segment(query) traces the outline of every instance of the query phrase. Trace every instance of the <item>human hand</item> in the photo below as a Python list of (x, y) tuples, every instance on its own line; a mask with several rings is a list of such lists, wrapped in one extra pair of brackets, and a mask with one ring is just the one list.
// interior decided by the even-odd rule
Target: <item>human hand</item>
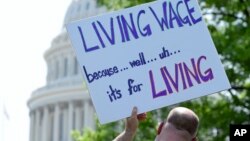
[(132, 135), (132, 137), (135, 133), (138, 127), (139, 122), (137, 118), (137, 111), (138, 111), (137, 107), (134, 107), (132, 111), (131, 116), (126, 119), (126, 127), (125, 131), (126, 133)]
[(146, 113), (144, 113), (137, 115), (138, 110), (137, 107), (134, 107), (131, 114), (131, 117), (128, 117), (126, 121), (126, 128), (125, 132), (127, 132), (129, 134), (133, 135), (135, 134), (138, 127), (139, 121), (145, 120), (147, 116)]
[(146, 113), (144, 113), (137, 115), (138, 110), (137, 107), (134, 107), (132, 111), (131, 116), (126, 119), (126, 124), (125, 131), (124, 131), (116, 137), (113, 141), (132, 141), (135, 135), (136, 131), (138, 127), (139, 121), (146, 119)]

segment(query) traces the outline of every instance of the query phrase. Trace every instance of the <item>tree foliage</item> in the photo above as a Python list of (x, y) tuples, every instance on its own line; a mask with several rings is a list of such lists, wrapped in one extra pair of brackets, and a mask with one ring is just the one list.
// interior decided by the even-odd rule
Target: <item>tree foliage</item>
[[(250, 0), (200, 0), (199, 2), (203, 13), (203, 17), (206, 21), (216, 47), (220, 56), (233, 89), (226, 91), (179, 104), (180, 106), (184, 106), (192, 109), (197, 113), (200, 118), (200, 126), (198, 136), (202, 141), (223, 141), (229, 136), (229, 124), (250, 124), (250, 26)], [(78, 138), (78, 141), (107, 141), (111, 140), (121, 132), (123, 128), (122, 122), (118, 122), (101, 126), (97, 126), (97, 131), (85, 131), (83, 137), (80, 133), (74, 132), (74, 139)], [(141, 123), (138, 132), (134, 141), (153, 141), (156, 134), (156, 127), (160, 117), (162, 121), (166, 116), (168, 112), (168, 108), (164, 108), (159, 110), (150, 112), (149, 116), (145, 122)], [(153, 0), (99, 0), (99, 5), (106, 5), (109, 9), (114, 10), (128, 7), (152, 1)]]

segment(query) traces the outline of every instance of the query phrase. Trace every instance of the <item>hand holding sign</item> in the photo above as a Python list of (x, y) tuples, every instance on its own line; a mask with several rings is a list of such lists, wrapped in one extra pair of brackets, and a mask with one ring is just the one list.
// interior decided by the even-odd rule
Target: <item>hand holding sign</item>
[[(91, 18), (70, 23), (67, 27), (68, 32), (84, 77), (87, 83), (92, 100), (101, 123), (106, 123), (121, 119), (130, 116), (131, 110), (133, 106), (137, 106), (140, 113), (196, 98), (230, 88), (230, 85), (223, 69), (216, 50), (209, 34), (207, 27), (202, 19), (198, 4), (196, 0), (178, 0), (174, 1), (166, 0), (164, 1), (160, 0), (154, 2)], [(112, 109), (112, 114), (109, 113)]]

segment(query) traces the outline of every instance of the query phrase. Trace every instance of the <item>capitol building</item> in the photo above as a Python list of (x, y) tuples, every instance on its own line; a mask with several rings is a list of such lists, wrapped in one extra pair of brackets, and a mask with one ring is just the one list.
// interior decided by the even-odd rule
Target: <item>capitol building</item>
[(96, 0), (72, 0), (72, 1), (66, 13), (61, 33), (52, 40), (51, 47), (43, 54), (47, 65), (47, 79), (46, 85), (34, 91), (28, 101), (28, 105), (30, 112), (30, 141), (73, 141), (69, 133), (73, 130), (81, 130), (86, 127), (93, 129), (95, 128), (95, 119), (94, 115), (95, 113), (86, 85), (83, 80), (77, 61), (69, 40), (65, 27), (66, 24), (72, 21), (96, 15), (106, 11), (105, 7), (98, 7)]

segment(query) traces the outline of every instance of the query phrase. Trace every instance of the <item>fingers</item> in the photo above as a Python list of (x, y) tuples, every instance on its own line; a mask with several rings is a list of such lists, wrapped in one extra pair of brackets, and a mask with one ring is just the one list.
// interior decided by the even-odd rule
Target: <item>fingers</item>
[(147, 114), (146, 113), (142, 113), (142, 114), (137, 115), (137, 119), (140, 121), (142, 121), (146, 119), (147, 118)]
[(131, 117), (133, 117), (133, 118), (137, 117), (138, 120), (141, 121), (146, 119), (147, 118), (147, 114), (146, 113), (142, 113), (137, 115), (138, 111), (138, 108), (137, 107), (133, 107), (132, 114), (131, 112)]
[(136, 117), (137, 115), (137, 111), (138, 111), (137, 107), (133, 107), (132, 114), (131, 112), (131, 117)]

